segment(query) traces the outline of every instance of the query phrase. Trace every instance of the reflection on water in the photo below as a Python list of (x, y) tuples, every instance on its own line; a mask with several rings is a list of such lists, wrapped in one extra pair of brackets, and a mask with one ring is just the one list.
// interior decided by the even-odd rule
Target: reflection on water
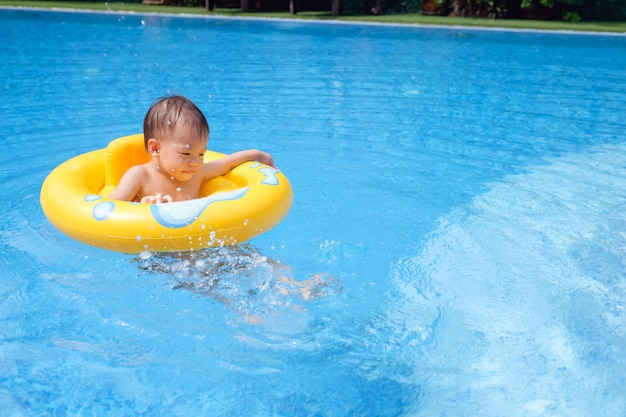
[[(388, 311), (388, 320), (405, 324), (407, 337), (415, 346), (401, 359), (417, 373), (429, 375), (429, 381), (421, 387), (426, 394), (421, 406), (425, 415), (436, 415), (444, 410), (452, 415), (471, 409), (474, 416), (494, 416), (514, 404), (518, 411), (513, 415), (568, 415), (568, 411), (577, 410), (574, 415), (620, 415), (623, 393), (626, 346), (626, 199), (619, 179), (626, 164), (626, 146), (601, 146), (588, 153), (573, 154), (547, 161), (546, 165), (529, 168), (529, 174), (511, 175), (462, 210), (456, 210), (441, 218), (439, 226), (418, 256), (400, 259), (393, 267), (391, 277), (400, 294)], [(446, 393), (451, 402), (442, 405), (440, 393)]]
[[(624, 416), (626, 314), (625, 123), (626, 38), (533, 33), (464, 30), (149, 16), (98, 15), (1, 11), (1, 38), (20, 40), (0, 45), (0, 74), (8, 97), (0, 105), (6, 123), (0, 172), (3, 179), (0, 230), (0, 410), (2, 415), (359, 416)], [(58, 233), (43, 216), (38, 198), (42, 180), (56, 165), (78, 154), (105, 146), (113, 138), (138, 131), (152, 99), (169, 92), (190, 95), (211, 118), (211, 149), (227, 152), (259, 146), (271, 152), (294, 186), (295, 203), (286, 221), (244, 247), (214, 249), (187, 254), (128, 256), (85, 246)]]

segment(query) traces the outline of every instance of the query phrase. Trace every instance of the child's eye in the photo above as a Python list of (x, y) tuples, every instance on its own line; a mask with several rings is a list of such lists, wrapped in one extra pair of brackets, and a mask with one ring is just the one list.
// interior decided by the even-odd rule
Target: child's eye
[[(191, 156), (192, 153), (188, 152), (180, 152), (178, 153), (182, 156), (186, 156), (185, 157)], [(204, 153), (200, 153), (200, 154), (197, 155), (202, 158), (204, 157)]]

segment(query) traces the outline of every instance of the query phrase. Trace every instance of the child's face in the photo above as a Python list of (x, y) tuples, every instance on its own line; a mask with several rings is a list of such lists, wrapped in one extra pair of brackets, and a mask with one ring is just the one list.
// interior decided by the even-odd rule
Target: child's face
[(184, 123), (175, 126), (172, 136), (159, 140), (159, 157), (160, 169), (167, 174), (173, 179), (180, 182), (184, 182), (189, 180), (199, 172), (203, 165), (203, 158), (207, 147), (208, 137), (196, 137)]

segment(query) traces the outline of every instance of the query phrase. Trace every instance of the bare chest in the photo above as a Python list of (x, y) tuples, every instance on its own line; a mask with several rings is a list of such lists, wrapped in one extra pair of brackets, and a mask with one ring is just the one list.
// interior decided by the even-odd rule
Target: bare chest
[(201, 181), (200, 178), (196, 177), (184, 182), (179, 182), (159, 176), (162, 178), (157, 177), (153, 178), (146, 184), (142, 188), (138, 196), (138, 200), (145, 196), (155, 195), (160, 192), (163, 195), (168, 195), (172, 197), (173, 201), (183, 201), (198, 198), (201, 185)]

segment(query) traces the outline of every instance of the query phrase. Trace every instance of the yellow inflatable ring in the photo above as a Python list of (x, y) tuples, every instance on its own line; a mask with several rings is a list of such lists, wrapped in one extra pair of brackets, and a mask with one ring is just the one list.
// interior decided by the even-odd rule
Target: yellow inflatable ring
[[(145, 204), (108, 199), (109, 193), (115, 188), (124, 172), (131, 166), (147, 162), (151, 156), (144, 150), (143, 134), (114, 139), (106, 148), (80, 155), (61, 164), (50, 173), (42, 185), (40, 200), (43, 212), (54, 226), (69, 237), (93, 246), (126, 253), (185, 251), (199, 250), (203, 248), (241, 243), (273, 228), (289, 213), (293, 199), (292, 188), (287, 178), (279, 170), (260, 163), (244, 163), (223, 176), (208, 181), (203, 185), (200, 198), (188, 201), (160, 204)], [(225, 155), (207, 150), (205, 161), (217, 159)]]

